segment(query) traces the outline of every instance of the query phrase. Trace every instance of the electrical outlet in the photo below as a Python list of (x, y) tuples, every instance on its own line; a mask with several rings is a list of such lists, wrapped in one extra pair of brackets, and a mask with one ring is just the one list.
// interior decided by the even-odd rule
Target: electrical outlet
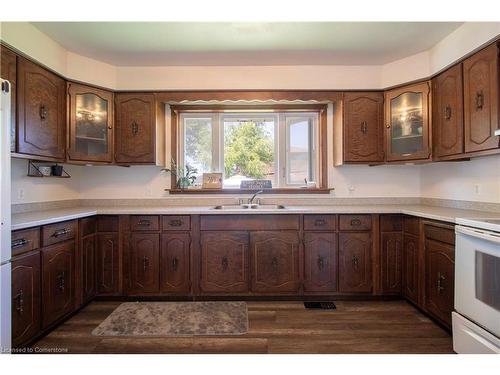
[(474, 191), (476, 195), (480, 195), (481, 191), (481, 185), (479, 184), (475, 184), (474, 187)]
[(18, 200), (24, 200), (25, 194), (25, 192), (23, 188), (19, 188), (17, 192), (17, 196)]

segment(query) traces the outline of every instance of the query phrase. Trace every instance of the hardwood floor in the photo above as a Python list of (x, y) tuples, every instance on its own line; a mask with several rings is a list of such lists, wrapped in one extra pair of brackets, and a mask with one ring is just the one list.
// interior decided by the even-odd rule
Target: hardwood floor
[(405, 301), (337, 301), (337, 310), (306, 310), (301, 302), (248, 302), (249, 316), (249, 333), (242, 336), (176, 337), (149, 338), (111, 337), (104, 338), (91, 335), (91, 331), (111, 313), (121, 302), (94, 301), (73, 317), (33, 345), (40, 350), (51, 348), (67, 348), (69, 353), (320, 353), (453, 353), (451, 335), (433, 322)]

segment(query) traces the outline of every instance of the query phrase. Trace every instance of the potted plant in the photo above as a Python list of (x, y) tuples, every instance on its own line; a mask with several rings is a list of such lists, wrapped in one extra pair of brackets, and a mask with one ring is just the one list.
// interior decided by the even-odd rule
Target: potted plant
[(188, 164), (186, 164), (185, 168), (177, 165), (172, 158), (170, 168), (163, 168), (162, 170), (170, 173), (176, 177), (176, 187), (182, 190), (192, 185), (197, 177), (197, 169), (192, 167)]

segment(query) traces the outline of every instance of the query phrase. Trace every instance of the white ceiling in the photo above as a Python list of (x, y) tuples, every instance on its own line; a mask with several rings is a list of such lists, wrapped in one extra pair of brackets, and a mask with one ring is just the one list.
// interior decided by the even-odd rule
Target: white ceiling
[(325, 22), (248, 23), (158, 22), (33, 22), (34, 26), (70, 51), (118, 66), (212, 65), (374, 65), (383, 64), (424, 51), (432, 47), (462, 24), (458, 22)]

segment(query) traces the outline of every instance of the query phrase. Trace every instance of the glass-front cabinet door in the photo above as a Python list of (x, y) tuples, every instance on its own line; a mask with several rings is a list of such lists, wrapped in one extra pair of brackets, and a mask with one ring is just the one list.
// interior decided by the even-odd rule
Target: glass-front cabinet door
[(70, 160), (86, 162), (101, 162), (105, 163), (112, 162), (113, 134), (113, 93), (83, 85), (68, 82), (69, 112), (70, 125), (69, 128), (69, 147), (68, 156)]
[(430, 130), (429, 101), (430, 103), (430, 82), (424, 82), (424, 83), (407, 86), (385, 92), (386, 120), (386, 139), (387, 161), (422, 160), (430, 158), (429, 138)]

